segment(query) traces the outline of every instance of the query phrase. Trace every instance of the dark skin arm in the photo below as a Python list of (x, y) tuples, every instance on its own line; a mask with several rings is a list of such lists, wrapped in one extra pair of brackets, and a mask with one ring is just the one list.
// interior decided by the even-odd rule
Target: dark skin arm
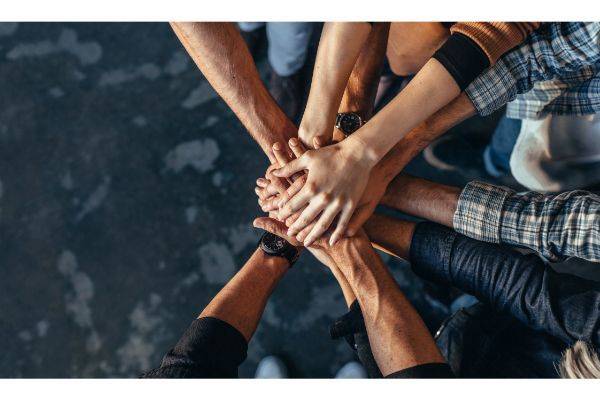
[(289, 267), (288, 261), (283, 258), (266, 255), (262, 250), (257, 249), (246, 263), (240, 270), (211, 301), (202, 312), (199, 317), (213, 317), (228, 323), (239, 331), (249, 342), (256, 329), (268, 299), (279, 281), (283, 278)]

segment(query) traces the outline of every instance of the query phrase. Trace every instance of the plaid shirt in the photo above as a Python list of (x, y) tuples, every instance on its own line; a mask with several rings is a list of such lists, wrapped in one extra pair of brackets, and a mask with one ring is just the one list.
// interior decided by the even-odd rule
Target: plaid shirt
[(600, 262), (600, 196), (586, 191), (572, 191), (554, 195), (545, 195), (534, 192), (518, 194), (512, 190), (481, 182), (475, 181), (469, 183), (461, 193), (453, 221), (454, 229), (467, 236), (483, 241), (506, 244), (531, 248), (549, 260), (558, 261), (573, 256), (595, 262)]
[(600, 112), (600, 23), (570, 22), (572, 23), (545, 23), (536, 31), (532, 32), (524, 43), (515, 49), (507, 53), (494, 65), (477, 78), (465, 91), (480, 115), (488, 115), (515, 99), (508, 107), (507, 116), (519, 119), (539, 119), (549, 114), (560, 115), (585, 115)]

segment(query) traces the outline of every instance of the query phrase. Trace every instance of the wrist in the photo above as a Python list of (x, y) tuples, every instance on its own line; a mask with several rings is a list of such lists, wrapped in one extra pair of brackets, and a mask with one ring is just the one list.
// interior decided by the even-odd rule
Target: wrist
[(256, 269), (260, 271), (264, 278), (277, 281), (283, 277), (290, 268), (290, 262), (286, 258), (279, 256), (269, 255), (259, 248), (255, 251), (254, 257), (256, 257), (257, 262), (254, 264)]
[(376, 166), (380, 159), (375, 151), (357, 135), (360, 131), (350, 136), (340, 144), (347, 150), (349, 155), (365, 168), (371, 170)]

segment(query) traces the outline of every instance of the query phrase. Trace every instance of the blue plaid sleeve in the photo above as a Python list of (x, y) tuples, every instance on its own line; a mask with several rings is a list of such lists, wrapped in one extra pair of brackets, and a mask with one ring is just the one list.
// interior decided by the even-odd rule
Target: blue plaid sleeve
[[(571, 22), (573, 23), (545, 23), (536, 31), (532, 32), (524, 43), (515, 49), (507, 53), (494, 65), (477, 78), (465, 91), (480, 115), (489, 115), (517, 97), (518, 94), (527, 92), (533, 88), (536, 82), (554, 81), (559, 83), (558, 90), (568, 87), (576, 87), (594, 77), (600, 70), (600, 23)], [(597, 92), (586, 92), (593, 96), (598, 96)], [(593, 104), (600, 100), (591, 100)]]
[(595, 262), (600, 262), (600, 196), (586, 191), (574, 191), (553, 195), (545, 195), (535, 192), (529, 192), (518, 194), (508, 189), (476, 181), (468, 184), (460, 195), (458, 206), (454, 216), (454, 227), (458, 232), (479, 240), (525, 247), (532, 249), (551, 261), (559, 261), (567, 257), (573, 256)]

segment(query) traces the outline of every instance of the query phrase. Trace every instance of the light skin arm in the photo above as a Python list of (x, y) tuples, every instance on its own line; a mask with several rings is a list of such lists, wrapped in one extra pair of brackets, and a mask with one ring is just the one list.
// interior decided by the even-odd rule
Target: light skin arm
[(187, 51), (207, 80), (233, 111), (241, 122), (272, 162), (275, 162), (270, 147), (276, 142), (287, 143), (287, 139), (297, 136), (297, 128), (281, 110), (262, 82), (252, 57), (237, 27), (232, 23), (171, 22), (172, 28)]
[(349, 78), (353, 70), (362, 48), (372, 29), (368, 23), (356, 22), (329, 22), (324, 25), (317, 53), (310, 91), (304, 115), (299, 128), (299, 138), (307, 148), (313, 148), (314, 138), (319, 136), (326, 145), (331, 142), (334, 123)]
[[(463, 93), (454, 100), (411, 131), (390, 150), (370, 173), (368, 177), (368, 182), (358, 203), (356, 210), (348, 224), (347, 235), (352, 236), (369, 217), (380, 202), (389, 184), (403, 169), (410, 161), (432, 142), (454, 126), (472, 116), (477, 112), (467, 96)], [(295, 211), (300, 199), (294, 199), (295, 195), (303, 190), (306, 192), (310, 189), (300, 185), (295, 185), (290, 188), (287, 193), (283, 195), (279, 201), (282, 205), (282, 217), (286, 217)], [(352, 176), (352, 183), (348, 183), (350, 189), (354, 189), (357, 182), (357, 174), (351, 175), (347, 172), (347, 176)], [(339, 222), (332, 237), (333, 241), (339, 239), (341, 227)], [(329, 162), (324, 162), (320, 167), (327, 171), (335, 169), (335, 166), (330, 166)], [(306, 220), (298, 224), (297, 229), (301, 229)], [(346, 160), (338, 160), (342, 165), (346, 165)], [(334, 156), (339, 155), (340, 151), (333, 151)], [(332, 171), (331, 176), (335, 175), (336, 171)], [(304, 243), (310, 246), (310, 241)], [(304, 240), (301, 236), (298, 240)]]
[(199, 317), (213, 317), (228, 323), (239, 331), (248, 342), (256, 330), (268, 299), (278, 283), (288, 270), (289, 264), (287, 260), (281, 257), (269, 256), (258, 248), (241, 269), (221, 290), (211, 301), (202, 312)]

